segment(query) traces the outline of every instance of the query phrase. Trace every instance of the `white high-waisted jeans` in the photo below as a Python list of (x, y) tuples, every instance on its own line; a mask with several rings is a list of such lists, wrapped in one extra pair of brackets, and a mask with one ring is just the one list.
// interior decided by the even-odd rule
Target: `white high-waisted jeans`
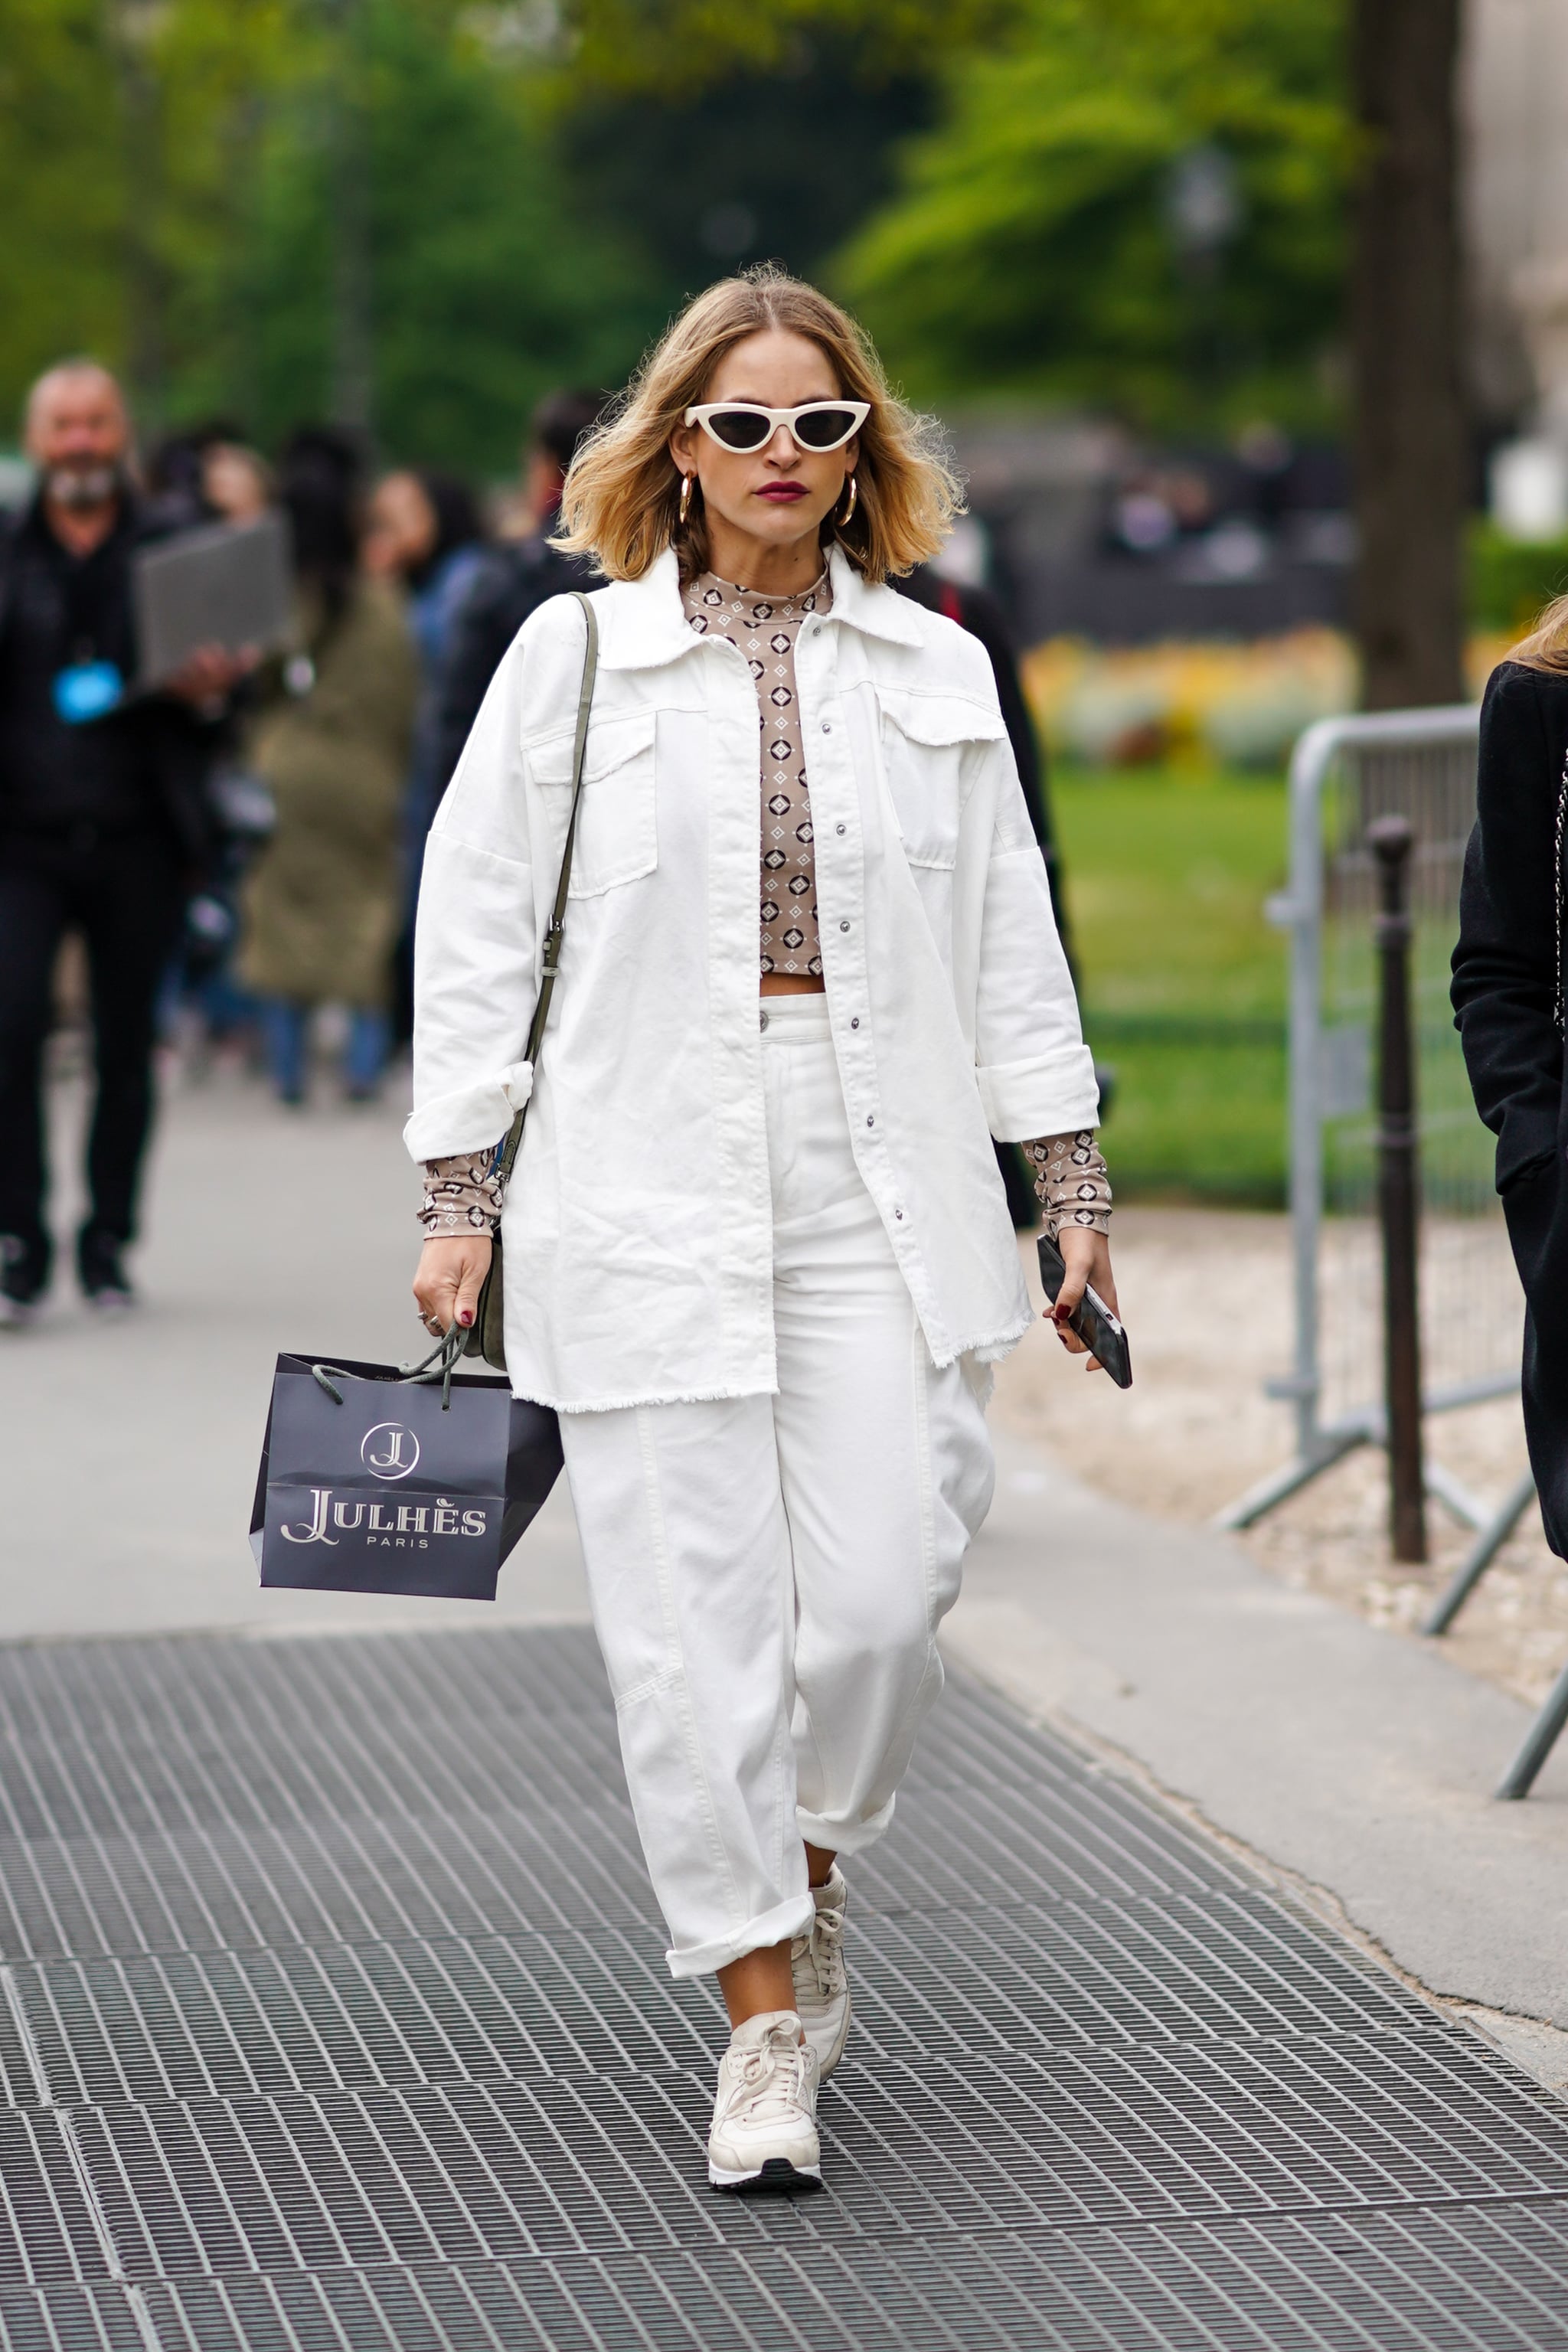
[(702, 1973), (803, 1930), (813, 1917), (802, 1840), (850, 1855), (883, 1833), (921, 1720), (942, 1686), (935, 1630), (957, 1596), (963, 1557), (989, 1505), (994, 1473), (981, 1401), (963, 1366), (934, 1367), (879, 1218), (856, 1169), (823, 999), (764, 1000), (763, 1076), (773, 1202), (777, 1393), (562, 1414), (565, 1463), (584, 1548), (596, 1630), (617, 1706), (622, 1751), (635, 1813), (678, 1977)]

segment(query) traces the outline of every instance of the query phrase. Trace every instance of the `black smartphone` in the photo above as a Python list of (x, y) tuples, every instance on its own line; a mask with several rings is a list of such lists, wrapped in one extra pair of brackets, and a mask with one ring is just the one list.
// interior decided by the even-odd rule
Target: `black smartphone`
[[(1132, 1379), (1129, 1341), (1123, 1325), (1089, 1286), (1069, 1321), (1072, 1329), (1115, 1383), (1123, 1390), (1131, 1387)], [(1048, 1236), (1040, 1235), (1037, 1245), (1042, 1284), (1047, 1298), (1054, 1304), (1066, 1278), (1066, 1265), (1058, 1247)]]

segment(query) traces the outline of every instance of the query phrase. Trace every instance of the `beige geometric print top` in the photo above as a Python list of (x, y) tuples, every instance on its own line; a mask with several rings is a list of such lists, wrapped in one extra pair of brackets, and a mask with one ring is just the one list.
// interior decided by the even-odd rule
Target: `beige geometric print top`
[(826, 568), (812, 587), (794, 596), (766, 596), (738, 587), (705, 572), (682, 589), (688, 624), (699, 635), (719, 635), (736, 645), (751, 668), (759, 698), (761, 811), (760, 971), (821, 980), (823, 969), (816, 905), (812, 821), (795, 665), (795, 641), (806, 615), (830, 610), (831, 593)]

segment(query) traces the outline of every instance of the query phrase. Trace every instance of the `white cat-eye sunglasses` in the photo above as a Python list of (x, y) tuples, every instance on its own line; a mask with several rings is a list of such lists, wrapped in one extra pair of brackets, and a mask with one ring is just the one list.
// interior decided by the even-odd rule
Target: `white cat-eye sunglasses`
[(868, 417), (870, 403), (824, 400), (792, 408), (773, 408), (742, 403), (712, 403), (689, 406), (683, 419), (686, 425), (699, 425), (718, 446), (736, 454), (755, 454), (766, 446), (780, 425), (786, 426), (797, 446), (807, 454), (827, 454), (845, 446)]

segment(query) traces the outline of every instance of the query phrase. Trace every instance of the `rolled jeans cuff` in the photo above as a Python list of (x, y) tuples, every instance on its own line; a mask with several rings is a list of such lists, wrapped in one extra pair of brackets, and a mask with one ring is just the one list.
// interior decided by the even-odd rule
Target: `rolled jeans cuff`
[(835, 1822), (797, 1809), (797, 1822), (802, 1838), (805, 1843), (840, 1855), (852, 1855), (871, 1846), (884, 1835), (892, 1821), (897, 1796), (892, 1796), (873, 1814), (853, 1822)]
[(665, 1957), (671, 1975), (678, 1979), (710, 1974), (752, 1951), (770, 1948), (809, 1930), (815, 1919), (816, 1906), (808, 1888), (802, 1896), (782, 1903), (755, 1918), (727, 1938), (682, 1950), (668, 1949)]

